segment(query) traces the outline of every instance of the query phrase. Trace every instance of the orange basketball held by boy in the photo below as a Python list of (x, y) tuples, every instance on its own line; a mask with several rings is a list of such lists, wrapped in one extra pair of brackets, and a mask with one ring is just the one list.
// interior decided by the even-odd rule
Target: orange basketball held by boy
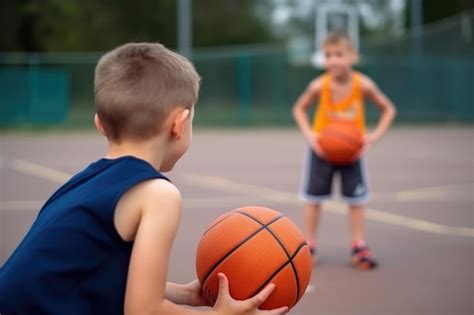
[(324, 127), (319, 136), (317, 141), (318, 141), (319, 146), (324, 154), (324, 158), (331, 163), (337, 165), (342, 165), (349, 164), (358, 159), (364, 145), (363, 135), (354, 123), (350, 121), (340, 120), (333, 120)]
[(225, 274), (229, 280), (231, 296), (235, 299), (242, 300), (250, 298), (267, 286), (272, 283), (276, 285), (275, 289), (266, 301), (260, 305), (259, 309), (272, 309), (286, 306), (291, 309), (302, 297), (309, 283), (312, 269), (311, 253), (303, 235), (295, 224), (288, 218), (276, 211), (268, 208), (252, 206), (239, 208), (224, 214), (215, 220), (205, 232), (202, 237), (197, 248), (196, 263), (197, 276), (201, 284), (204, 296), (210, 305), (214, 305), (217, 299), (219, 283), (217, 274), (221, 273)]

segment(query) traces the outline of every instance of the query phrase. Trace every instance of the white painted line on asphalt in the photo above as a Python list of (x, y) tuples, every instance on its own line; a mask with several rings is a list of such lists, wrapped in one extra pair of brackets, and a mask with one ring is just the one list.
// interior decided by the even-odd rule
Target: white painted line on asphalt
[(310, 294), (314, 292), (314, 286), (311, 284), (309, 284), (305, 291), (305, 294)]
[(442, 200), (446, 198), (459, 192), (459, 190), (469, 190), (474, 191), (474, 183), (466, 183), (464, 184), (453, 185), (445, 186), (438, 186), (426, 187), (397, 192), (395, 195), (397, 201), (405, 202), (421, 200)]
[[(186, 209), (199, 209), (212, 207), (217, 204), (222, 207), (223, 206), (228, 206), (230, 211), (232, 206), (233, 207), (241, 205), (243, 201), (244, 202), (250, 198), (247, 196), (224, 196), (220, 197), (198, 197), (184, 198), (183, 203), (183, 207)], [(46, 201), (36, 200), (13, 200), (1, 201), (0, 199), (0, 211), (30, 211), (39, 210), (43, 205)], [(260, 200), (262, 198), (256, 198)]]
[(71, 178), (71, 174), (47, 167), (21, 159), (13, 159), (10, 163), (12, 169), (25, 174), (37, 177), (53, 182), (62, 184)]
[[(243, 193), (258, 196), (265, 200), (293, 204), (301, 204), (299, 197), (295, 194), (259, 186), (240, 183), (235, 181), (220, 177), (191, 173), (182, 175), (183, 180), (195, 186), (204, 186), (221, 191), (237, 193)], [(366, 208), (366, 217), (370, 220), (397, 226), (401, 226), (415, 230), (443, 235), (451, 235), (469, 237), (474, 237), (474, 228), (464, 227), (453, 227), (415, 218), (395, 214), (371, 208)], [(347, 214), (347, 207), (343, 202), (335, 201), (327, 201), (323, 210), (340, 214)]]
[[(290, 193), (256, 185), (251, 185), (235, 181), (222, 177), (212, 176), (193, 173), (187, 173), (180, 176), (183, 180), (192, 185), (199, 187), (205, 186), (220, 191), (254, 196), (259, 197), (265, 200), (293, 204), (300, 204), (301, 202), (296, 194)], [(474, 237), (474, 228), (464, 227), (453, 227), (415, 218), (395, 214), (375, 209), (366, 208), (366, 217), (370, 220), (397, 226), (401, 226), (415, 230), (443, 235), (451, 235), (469, 237)], [(20, 159), (14, 159), (9, 163), (14, 170), (50, 181), (61, 184), (67, 181), (71, 176), (71, 174), (57, 170), (35, 163)], [(328, 201), (325, 210), (333, 213), (344, 214), (347, 212), (345, 203), (337, 201)], [(218, 201), (213, 198), (214, 205)], [(190, 201), (188, 206), (193, 207)], [(202, 204), (208, 201), (201, 201)], [(209, 200), (209, 205), (213, 202)]]

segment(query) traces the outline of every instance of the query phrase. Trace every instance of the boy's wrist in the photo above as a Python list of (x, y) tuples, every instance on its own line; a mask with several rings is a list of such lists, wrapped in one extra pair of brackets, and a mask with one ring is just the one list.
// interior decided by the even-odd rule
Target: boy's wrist
[(371, 133), (367, 135), (367, 139), (369, 143), (374, 143), (380, 140), (381, 136), (379, 133), (375, 132)]
[(317, 137), (317, 134), (312, 131), (313, 130), (309, 130), (305, 132), (304, 131), (304, 135), (306, 139), (310, 142), (314, 141)]

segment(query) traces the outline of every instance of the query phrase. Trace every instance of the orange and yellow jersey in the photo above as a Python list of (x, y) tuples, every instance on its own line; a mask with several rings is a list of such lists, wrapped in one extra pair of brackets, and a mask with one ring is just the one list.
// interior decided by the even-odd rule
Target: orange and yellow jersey
[(313, 130), (318, 133), (331, 121), (338, 120), (352, 121), (358, 127), (362, 134), (365, 134), (365, 111), (364, 98), (361, 86), (361, 74), (355, 71), (352, 75), (352, 86), (348, 95), (342, 100), (338, 102), (333, 102), (331, 95), (331, 77), (327, 73), (322, 76), (322, 85), (320, 95), (319, 104), (313, 118)]

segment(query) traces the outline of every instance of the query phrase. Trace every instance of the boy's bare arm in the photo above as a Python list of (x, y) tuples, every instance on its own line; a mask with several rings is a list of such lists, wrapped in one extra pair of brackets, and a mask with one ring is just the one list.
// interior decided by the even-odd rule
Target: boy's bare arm
[(199, 282), (197, 279), (187, 284), (178, 284), (171, 282), (166, 282), (165, 293), (165, 299), (172, 301), (177, 304), (180, 304), (192, 306), (202, 306), (206, 304), (200, 293), (201, 287)]
[(308, 119), (308, 110), (311, 105), (313, 105), (319, 96), (321, 89), (322, 84), (321, 79), (316, 79), (309, 84), (306, 89), (299, 97), (293, 106), (293, 116), (300, 130), (311, 145), (314, 141), (315, 136)]
[(189, 310), (165, 300), (165, 289), (170, 252), (179, 223), (181, 207), (181, 197), (179, 191), (170, 183), (164, 180), (152, 180), (141, 185), (140, 190), (135, 192), (133, 197), (140, 208), (140, 218), (134, 242), (130, 263), (127, 282), (125, 301), (125, 314), (164, 314), (168, 313), (179, 314), (190, 314)]
[(378, 87), (369, 77), (363, 76), (362, 85), (363, 91), (366, 97), (372, 101), (379, 109), (381, 113), (378, 123), (373, 132), (368, 135), (366, 140), (368, 145), (372, 144), (380, 140), (387, 130), (391, 124), (396, 114), (396, 108), (392, 102)]
[[(264, 302), (274, 289), (274, 285), (269, 285), (254, 297), (244, 301), (235, 301), (230, 296), (227, 280), (221, 276), (219, 296), (214, 309), (203, 311), (183, 307), (174, 303), (198, 306), (205, 304), (200, 295), (200, 287), (196, 280), (186, 285), (177, 285), (166, 281), (169, 260), (171, 249), (179, 223), (181, 208), (181, 195), (174, 185), (162, 179), (156, 179), (144, 183), (129, 196), (129, 204), (131, 197), (140, 208), (140, 218), (134, 241), (128, 274), (124, 308), (127, 315), (160, 314), (266, 314), (271, 312), (258, 310), (258, 306)], [(280, 308), (272, 311), (273, 314), (281, 314), (286, 312), (288, 308)]]

